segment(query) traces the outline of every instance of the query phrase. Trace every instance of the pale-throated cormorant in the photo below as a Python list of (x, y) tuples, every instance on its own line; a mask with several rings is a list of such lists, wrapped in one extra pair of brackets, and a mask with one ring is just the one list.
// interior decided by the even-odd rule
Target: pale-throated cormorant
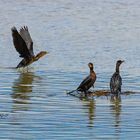
[(122, 77), (121, 79), (119, 68), (120, 66), (124, 61), (120, 60), (119, 59), (116, 63), (116, 71), (112, 76), (110, 82), (110, 89), (112, 94), (117, 95), (120, 93), (121, 93)]
[(19, 32), (17, 31), (16, 27), (11, 28), (13, 40), (13, 45), (14, 43), (15, 48), (20, 55), (20, 57), (22, 57), (23, 58), (21, 62), (18, 64), (16, 68), (24, 67), (27, 66), (35, 61), (37, 61), (40, 57), (44, 56), (47, 52), (46, 51), (42, 51), (36, 55), (34, 55), (33, 48), (33, 42), (29, 33), (28, 28), (29, 27), (25, 26), (21, 28)]
[(88, 75), (81, 83), (77, 89), (77, 91), (80, 91), (85, 93), (86, 94), (88, 90), (92, 87), (94, 87), (94, 84), (96, 80), (96, 74), (93, 69), (93, 64), (91, 63), (88, 64), (90, 71), (89, 77)]

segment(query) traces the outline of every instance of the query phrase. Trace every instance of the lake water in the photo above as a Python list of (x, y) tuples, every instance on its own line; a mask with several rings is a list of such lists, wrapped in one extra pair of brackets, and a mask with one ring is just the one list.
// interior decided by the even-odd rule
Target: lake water
[[(26, 139), (69, 140), (81, 140), (104, 139), (109, 140), (140, 139), (140, 62), (140, 0), (62, 0), (0, 0), (0, 58), (1, 62), (0, 69), (0, 139), (12, 139), (16, 140), (21, 139)], [(88, 62), (93, 62), (97, 76), (97, 80), (95, 84), (95, 90), (108, 90), (110, 78), (115, 69), (115, 64), (118, 59), (126, 60), (121, 67), (121, 73), (123, 81), (122, 91), (132, 91), (136, 94), (125, 95), (121, 95), (121, 101), (112, 101), (106, 97), (97, 97), (93, 100), (83, 100), (67, 95), (66, 92), (75, 89), (86, 75), (89, 73)], [(50, 53), (28, 68), (30, 69), (19, 70), (13, 69), (21, 59), (13, 46), (11, 34), (11, 27), (15, 26), (19, 29), (22, 25), (27, 25), (34, 42), (34, 52), (36, 53), (42, 50), (46, 50)]]

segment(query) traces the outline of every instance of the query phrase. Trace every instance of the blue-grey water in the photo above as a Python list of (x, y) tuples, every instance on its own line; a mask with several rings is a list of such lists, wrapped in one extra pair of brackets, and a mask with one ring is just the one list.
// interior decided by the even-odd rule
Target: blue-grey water
[[(1, 62), (0, 69), (0, 139), (11, 140), (26, 139), (69, 140), (91, 140), (95, 139), (118, 140), (139, 140), (140, 138), (140, 60), (140, 0), (13, 0), (0, 0), (0, 58)], [(121, 74), (123, 81), (122, 91), (132, 91), (137, 93), (128, 95), (121, 95), (121, 101), (111, 101), (106, 96), (97, 97), (93, 100), (88, 101), (75, 98), (66, 94), (67, 90), (72, 90), (76, 88), (84, 77), (88, 75), (89, 71), (87, 66), (88, 62), (93, 62), (97, 76), (97, 80), (95, 84), (95, 90), (108, 90), (110, 78), (115, 69), (115, 64), (118, 59), (126, 60), (121, 67)], [(19, 29), (22, 25), (28, 25), (34, 44), (34, 52), (36, 53), (42, 50), (46, 50), (50, 53), (28, 68), (30, 69), (19, 70), (13, 69), (21, 59), (13, 46), (10, 27), (15, 26)]]

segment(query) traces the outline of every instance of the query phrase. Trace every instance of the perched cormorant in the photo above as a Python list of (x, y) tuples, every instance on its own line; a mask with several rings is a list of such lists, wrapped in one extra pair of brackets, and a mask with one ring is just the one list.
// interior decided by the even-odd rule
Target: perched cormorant
[(124, 61), (120, 60), (119, 59), (116, 63), (116, 71), (112, 76), (110, 82), (110, 87), (111, 93), (115, 95), (119, 95), (120, 92), (121, 94), (122, 77), (121, 79), (119, 68), (120, 66)]
[(17, 31), (16, 27), (11, 28), (13, 40), (13, 45), (14, 43), (15, 48), (20, 55), (21, 56), (18, 56), (23, 58), (21, 62), (18, 64), (16, 68), (24, 67), (27, 66), (35, 61), (37, 61), (40, 57), (44, 56), (47, 52), (46, 51), (42, 51), (35, 56), (33, 50), (33, 42), (29, 33), (28, 28), (29, 27), (25, 26), (21, 28), (19, 32)]
[(94, 88), (94, 84), (96, 80), (96, 74), (93, 69), (93, 64), (91, 63), (88, 64), (90, 71), (89, 77), (88, 75), (81, 83), (77, 89), (77, 91), (80, 91), (85, 93), (86, 94), (89, 89), (93, 86)]

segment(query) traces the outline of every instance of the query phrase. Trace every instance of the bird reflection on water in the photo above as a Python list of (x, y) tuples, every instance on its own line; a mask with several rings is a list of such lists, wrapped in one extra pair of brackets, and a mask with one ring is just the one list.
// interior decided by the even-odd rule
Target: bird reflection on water
[(13, 92), (12, 96), (14, 103), (20, 104), (23, 103), (21, 104), (25, 104), (29, 103), (30, 96), (29, 93), (32, 93), (33, 88), (32, 90), (34, 78), (35, 77), (34, 74), (35, 73), (29, 72), (25, 73), (20, 73), (20, 74), (19, 78), (15, 80), (13, 87)]
[(95, 102), (96, 101), (93, 100), (89, 101), (87, 105), (88, 111), (89, 124), (88, 127), (93, 127), (95, 114)]
[(115, 118), (115, 127), (118, 127), (120, 123), (120, 119), (121, 109), (121, 96), (118, 96), (112, 95), (110, 99), (111, 104), (110, 108), (111, 106), (111, 110), (113, 114), (113, 115)]
[(13, 89), (13, 92), (11, 96), (13, 100), (12, 111), (12, 113), (14, 113), (12, 116), (12, 121), (11, 121), (12, 123), (10, 124), (15, 125), (20, 125), (21, 119), (25, 117), (25, 114), (23, 113), (17, 113), (20, 112), (28, 111), (30, 107), (29, 105), (30, 103), (30, 95), (32, 92), (34, 78), (35, 76), (33, 72), (28, 72), (22, 73), (24, 72), (20, 73), (19, 78), (14, 81), (12, 89)]

